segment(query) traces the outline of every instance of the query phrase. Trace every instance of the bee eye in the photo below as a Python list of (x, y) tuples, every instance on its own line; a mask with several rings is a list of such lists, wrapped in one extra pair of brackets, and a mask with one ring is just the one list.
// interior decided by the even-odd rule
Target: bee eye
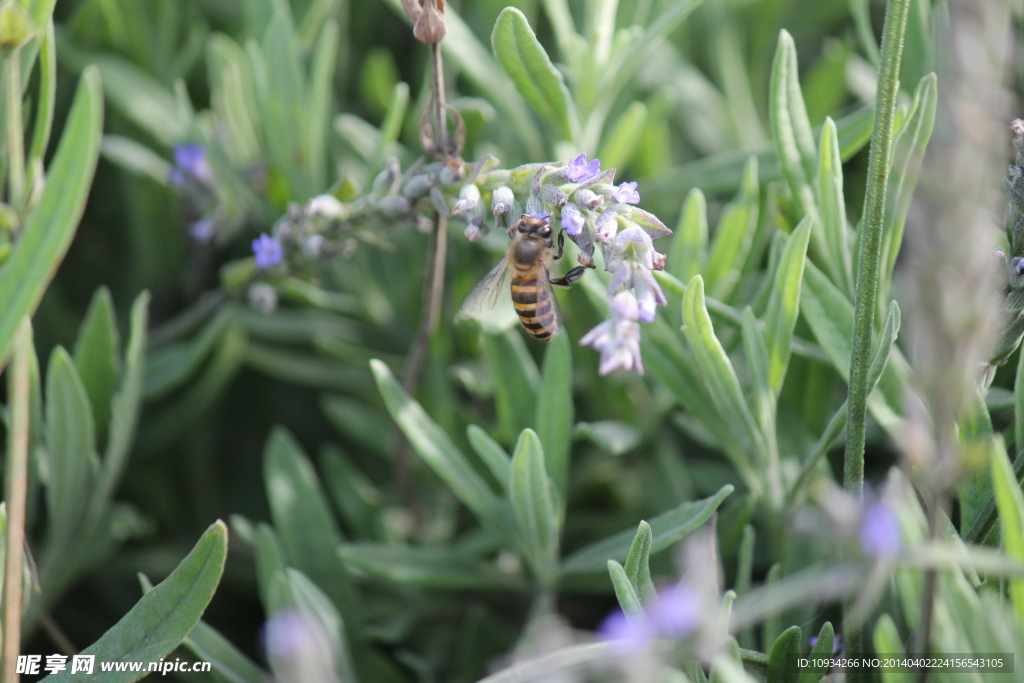
[(546, 225), (538, 230), (539, 234), (544, 237), (550, 236), (551, 232), (551, 227)]

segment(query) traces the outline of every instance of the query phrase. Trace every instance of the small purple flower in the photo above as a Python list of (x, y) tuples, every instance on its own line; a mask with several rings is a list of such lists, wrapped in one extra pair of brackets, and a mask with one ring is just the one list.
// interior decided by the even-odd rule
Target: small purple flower
[[(834, 634), (834, 639), (832, 653), (834, 654), (841, 653), (843, 649), (843, 644), (841, 634)], [(812, 648), (815, 647), (818, 641), (818, 636), (813, 636), (808, 639), (809, 644)]]
[(897, 516), (891, 506), (883, 500), (876, 500), (867, 507), (860, 523), (859, 536), (862, 547), (867, 554), (878, 557), (894, 557), (899, 554), (902, 546), (902, 535)]
[(599, 159), (594, 159), (587, 163), (587, 155), (584, 153), (569, 162), (566, 168), (566, 177), (573, 182), (582, 182), (590, 179), (597, 175), (600, 171), (600, 163)]
[(283, 259), (283, 251), (279, 242), (273, 238), (264, 233), (252, 242), (252, 247), (257, 267), (262, 269), (269, 268), (280, 263)]
[(637, 182), (624, 182), (612, 191), (611, 196), (614, 202), (629, 204), (638, 204), (640, 201), (640, 196), (637, 190)]
[(640, 314), (638, 302), (631, 292), (626, 291), (618, 293), (612, 300), (610, 318), (600, 323), (580, 340), (580, 345), (590, 345), (602, 354), (598, 374), (605, 375), (620, 368), (634, 371), (638, 374), (644, 374), (639, 344), (640, 330), (636, 321)]
[(584, 225), (584, 218), (581, 212), (576, 208), (572, 206), (566, 206), (562, 209), (561, 218), (561, 225), (570, 236), (580, 235)]
[(204, 217), (191, 225), (189, 229), (189, 234), (192, 239), (199, 243), (206, 243), (213, 237), (216, 231), (216, 221), (212, 218), (208, 217)]
[(282, 610), (269, 619), (264, 626), (262, 636), (264, 649), (271, 655), (288, 656), (308, 650), (308, 644), (318, 637), (314, 625), (297, 611), (291, 610)]
[(651, 623), (662, 637), (675, 638), (682, 638), (694, 631), (699, 626), (704, 610), (700, 595), (692, 588), (686, 585), (677, 585), (661, 592), (655, 602), (650, 606), (649, 613)]
[(170, 182), (174, 185), (179, 187), (185, 183), (190, 176), (202, 183), (209, 183), (212, 179), (212, 172), (207, 159), (205, 148), (195, 143), (175, 145), (173, 151), (175, 166), (170, 175)]
[(603, 640), (613, 642), (622, 653), (634, 653), (644, 650), (656, 636), (654, 629), (643, 615), (627, 615), (620, 610), (616, 610), (603, 621), (598, 630), (599, 637)]

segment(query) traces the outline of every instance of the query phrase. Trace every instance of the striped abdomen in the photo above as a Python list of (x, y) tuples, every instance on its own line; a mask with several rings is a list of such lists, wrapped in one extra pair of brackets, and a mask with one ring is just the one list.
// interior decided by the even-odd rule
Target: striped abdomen
[(546, 276), (545, 269), (514, 264), (511, 283), (511, 292), (513, 304), (522, 324), (532, 335), (541, 340), (548, 340), (558, 331), (559, 326), (550, 289), (537, 279)]

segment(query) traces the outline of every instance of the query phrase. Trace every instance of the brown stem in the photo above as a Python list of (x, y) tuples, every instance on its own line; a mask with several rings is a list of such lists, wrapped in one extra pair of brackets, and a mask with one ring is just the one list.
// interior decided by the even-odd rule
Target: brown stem
[(431, 105), (433, 109), (434, 129), (434, 137), (438, 152), (445, 157), (449, 156), (452, 151), (447, 128), (447, 117), (445, 109), (445, 101), (443, 67), (440, 44), (429, 44), (432, 76), (431, 85)]
[(30, 369), (32, 349), (32, 335), (30, 321), (26, 317), (22, 322), (16, 336), (10, 376), (11, 431), (5, 477), (7, 486), (6, 495), (6, 539), (3, 591), (3, 618), (2, 683), (17, 683), (20, 677), (15, 669), (21, 643), (22, 594), (27, 492), (28, 450), (30, 421)]

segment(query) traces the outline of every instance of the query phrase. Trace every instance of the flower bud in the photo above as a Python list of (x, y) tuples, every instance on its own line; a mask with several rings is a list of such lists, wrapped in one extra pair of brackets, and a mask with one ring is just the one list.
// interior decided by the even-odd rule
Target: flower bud
[(402, 189), (402, 194), (409, 197), (414, 198), (421, 196), (430, 190), (437, 183), (437, 174), (429, 173), (413, 176), (407, 180)]
[(533, 215), (534, 214), (542, 214), (547, 213), (544, 208), (544, 206), (540, 199), (536, 196), (531, 194), (526, 201), (525, 213)]
[(595, 210), (604, 204), (604, 198), (591, 190), (585, 188), (577, 191), (573, 194), (573, 201), (582, 208), (590, 210)]
[(513, 191), (509, 188), (505, 186), (501, 186), (492, 192), (492, 211), (495, 216), (501, 215), (511, 211), (515, 199)]
[(306, 216), (323, 216), (334, 219), (340, 219), (345, 211), (345, 205), (332, 195), (324, 194), (313, 198), (306, 203), (305, 210)]
[(411, 202), (409, 198), (398, 195), (392, 195), (380, 198), (377, 202), (377, 207), (384, 216), (393, 217), (398, 216), (409, 212), (411, 208)]
[(459, 199), (452, 209), (451, 215), (457, 215), (472, 211), (479, 205), (480, 199), (480, 192), (478, 187), (474, 184), (468, 184), (461, 188), (459, 194)]
[(544, 184), (540, 187), (539, 198), (546, 204), (560, 207), (566, 204), (568, 197), (564, 192), (554, 185), (548, 184)]
[(443, 14), (444, 0), (426, 0), (422, 7), (422, 11), (416, 21), (413, 30), (414, 37), (427, 44), (437, 44), (443, 40), (447, 31), (447, 26)]

